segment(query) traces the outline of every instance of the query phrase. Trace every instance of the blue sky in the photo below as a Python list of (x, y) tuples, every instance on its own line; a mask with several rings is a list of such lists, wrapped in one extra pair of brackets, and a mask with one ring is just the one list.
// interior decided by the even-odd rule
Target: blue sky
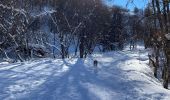
[[(133, 11), (134, 7), (140, 8), (141, 9), (145, 8), (147, 3), (149, 0), (133, 0), (133, 3), (129, 3), (127, 7), (129, 9), (132, 11)], [(123, 7), (126, 8), (126, 5), (128, 0), (103, 0), (105, 1), (107, 5), (111, 6), (114, 5), (118, 5)]]

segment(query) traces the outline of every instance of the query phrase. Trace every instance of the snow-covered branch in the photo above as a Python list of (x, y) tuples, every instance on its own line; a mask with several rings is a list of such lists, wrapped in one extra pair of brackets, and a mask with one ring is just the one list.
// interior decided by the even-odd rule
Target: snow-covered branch
[(26, 17), (26, 13), (28, 13), (23, 9), (17, 9), (19, 8), (10, 7), (6, 5), (0, 4), (0, 7), (3, 7), (1, 8), (6, 9), (18, 12), (22, 14)]

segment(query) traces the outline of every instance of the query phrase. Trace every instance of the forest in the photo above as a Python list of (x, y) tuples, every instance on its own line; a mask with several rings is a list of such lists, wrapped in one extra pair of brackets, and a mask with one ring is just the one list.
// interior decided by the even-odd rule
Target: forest
[[(141, 9), (135, 6), (133, 10), (117, 5), (109, 6), (105, 4), (105, 0), (0, 0), (0, 62), (5, 62), (14, 63), (31, 61), (48, 58), (55, 59), (71, 59), (75, 58), (88, 59), (89, 56), (98, 53), (104, 54), (110, 52), (115, 52), (124, 51), (128, 47), (131, 52), (135, 53), (137, 49), (137, 45), (142, 42), (147, 53), (148, 64), (153, 70), (153, 76), (157, 79), (161, 81), (164, 88), (168, 90), (168, 85), (170, 82), (170, 0), (149, 0), (145, 8)], [(134, 4), (134, 0), (126, 0), (127, 6), (130, 4)], [(111, 100), (110, 98), (105, 100)]]
[[(70, 53), (77, 55), (78, 51), (80, 58), (84, 58), (87, 55), (92, 53), (97, 46), (102, 52), (113, 50), (122, 50), (125, 44), (129, 39), (131, 37), (137, 37), (138, 39), (142, 39), (144, 31), (144, 22), (139, 20), (144, 16), (142, 10), (135, 8), (134, 14), (129, 14), (128, 10), (124, 8), (118, 6), (108, 7), (99, 0), (36, 0), (25, 0), (27, 1), (19, 0), (15, 0), (11, 2), (7, 0), (2, 0), (0, 3), (1, 11), (0, 9), (1, 17), (0, 16), (1, 24), (1, 38), (2, 38), (0, 43), (1, 57), (11, 58), (10, 55), (14, 59), (18, 59), (22, 61), (30, 59), (36, 57), (51, 57), (55, 58), (57, 57), (68, 58), (70, 55)], [(70, 49), (74, 49), (72, 52), (70, 52)]]

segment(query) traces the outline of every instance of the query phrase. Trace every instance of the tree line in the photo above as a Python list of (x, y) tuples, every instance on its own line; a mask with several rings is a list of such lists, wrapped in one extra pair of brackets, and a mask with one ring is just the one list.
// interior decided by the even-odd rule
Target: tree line
[[(146, 9), (145, 10), (144, 22), (146, 26), (145, 27), (147, 35), (146, 33), (145, 38), (145, 44), (146, 48), (150, 47), (153, 48), (153, 52), (150, 56), (149, 54), (150, 61), (154, 67), (154, 76), (157, 78), (163, 79), (163, 84), (164, 88), (168, 88), (168, 86), (170, 75), (169, 77), (170, 69), (169, 71), (170, 63), (170, 56), (169, 58), (170, 52), (170, 42), (169, 38), (170, 34), (170, 11), (169, 13), (170, 5), (170, 1), (168, 0), (151, 0)], [(162, 76), (160, 78), (159, 76), (159, 71), (161, 71), (160, 75)]]
[[(123, 49), (125, 42), (131, 36), (127, 33), (133, 29), (133, 34), (140, 33), (136, 31), (135, 32), (137, 23), (135, 22), (140, 16), (129, 14), (127, 9), (116, 6), (110, 7), (104, 5), (102, 1), (98, 0), (0, 0), (0, 38), (1, 36), (0, 45), (0, 51), (1, 57), (18, 59), (22, 61), (30, 59), (34, 57), (43, 57), (45, 56), (66, 58), (70, 56), (70, 49), (73, 49), (74, 55), (78, 55), (83, 58), (92, 53), (97, 46), (100, 51), (120, 50)], [(139, 26), (142, 23), (138, 23)]]

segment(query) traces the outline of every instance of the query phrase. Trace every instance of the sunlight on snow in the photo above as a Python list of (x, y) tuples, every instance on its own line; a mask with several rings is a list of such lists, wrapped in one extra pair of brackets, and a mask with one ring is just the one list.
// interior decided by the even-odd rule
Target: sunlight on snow
[(88, 89), (89, 93), (97, 97), (97, 99), (102, 100), (112, 100), (121, 98), (120, 94), (113, 91), (108, 88), (96, 85), (97, 84), (86, 83), (82, 83), (83, 86)]

